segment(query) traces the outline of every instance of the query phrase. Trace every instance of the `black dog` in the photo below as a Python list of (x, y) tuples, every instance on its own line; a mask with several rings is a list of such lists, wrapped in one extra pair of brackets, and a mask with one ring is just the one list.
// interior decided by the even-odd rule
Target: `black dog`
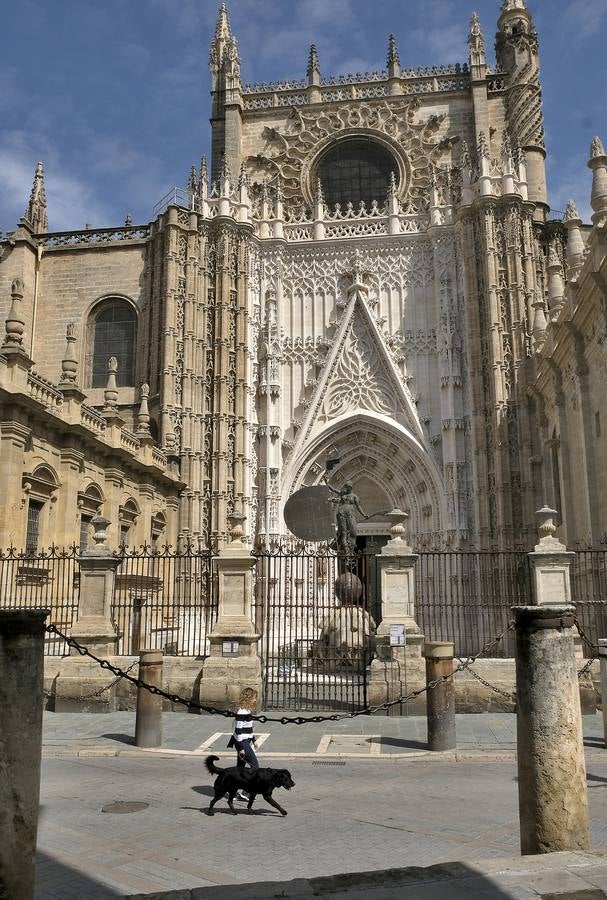
[(288, 770), (267, 768), (259, 769), (236, 767), (221, 769), (214, 764), (220, 758), (213, 755), (206, 757), (206, 766), (209, 772), (218, 775), (214, 784), (215, 795), (210, 804), (208, 814), (214, 815), (213, 807), (227, 792), (228, 804), (233, 814), (237, 814), (233, 806), (233, 801), (237, 791), (241, 789), (249, 794), (247, 812), (252, 813), (252, 806), (257, 794), (261, 794), (267, 802), (286, 817), (287, 813), (272, 797), (272, 791), (280, 786), (290, 790), (295, 784)]

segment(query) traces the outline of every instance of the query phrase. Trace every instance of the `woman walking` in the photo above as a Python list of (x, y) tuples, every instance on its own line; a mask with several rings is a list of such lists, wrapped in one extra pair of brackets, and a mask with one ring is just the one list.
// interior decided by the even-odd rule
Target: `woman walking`
[[(258, 695), (253, 688), (244, 688), (240, 693), (239, 705), (234, 722), (234, 730), (227, 747), (234, 747), (237, 752), (237, 767), (242, 768), (248, 763), (251, 768), (258, 769), (259, 765), (256, 755), (256, 743), (251, 716), (257, 705)], [(249, 797), (243, 790), (239, 790), (235, 799), (248, 801)]]

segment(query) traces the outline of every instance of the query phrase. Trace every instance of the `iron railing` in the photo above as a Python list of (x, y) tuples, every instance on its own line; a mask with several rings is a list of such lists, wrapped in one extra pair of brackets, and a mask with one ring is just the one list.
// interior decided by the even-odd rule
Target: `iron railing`
[[(597, 645), (598, 638), (607, 638), (607, 548), (578, 550), (572, 560), (570, 572), (572, 601), (576, 606), (576, 614), (583, 630), (593, 645)], [(592, 649), (584, 644), (584, 652), (586, 656), (592, 656)]]
[[(442, 640), (455, 642), (455, 655), (462, 656), (474, 655), (495, 634), (503, 630), (511, 617), (511, 606), (530, 604), (532, 585), (529, 559), (526, 551), (425, 551), (420, 553), (416, 565), (416, 619), (427, 641)], [(510, 635), (495, 648), (495, 654), (501, 658), (514, 656), (514, 635)]]
[(178, 551), (167, 547), (157, 551), (148, 546), (137, 550), (123, 548), (115, 554), (119, 561), (116, 574), (111, 616), (119, 631), (118, 654), (135, 655), (143, 648), (162, 649), (166, 655), (204, 657), (209, 653), (209, 634), (218, 616), (217, 576), (211, 552), (195, 551), (190, 547)]
[[(10, 548), (0, 551), (0, 608), (48, 608), (50, 612), (47, 622), (55, 625), (63, 632), (70, 629), (76, 620), (79, 600), (80, 574), (77, 547), (61, 548), (53, 546), (46, 550), (28, 552)], [(69, 652), (64, 641), (46, 633), (45, 638), (45, 655), (62, 656)]]
[[(375, 627), (381, 605), (378, 587), (375, 555), (362, 553), (349, 557), (337, 555), (325, 546), (311, 548), (304, 546), (294, 549), (287, 547), (257, 553), (254, 599), (254, 618), (256, 631), (261, 635), (259, 650), (262, 661), (265, 704), (267, 708), (311, 710), (364, 708), (367, 701), (367, 667), (373, 654)], [(335, 594), (335, 581), (341, 576), (354, 575), (361, 580), (362, 590), (360, 594), (346, 585), (341, 601)]]

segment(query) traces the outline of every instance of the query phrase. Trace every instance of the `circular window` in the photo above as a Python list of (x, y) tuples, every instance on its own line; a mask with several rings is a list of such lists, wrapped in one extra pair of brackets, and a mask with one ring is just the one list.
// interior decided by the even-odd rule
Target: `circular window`
[(391, 171), (398, 179), (398, 165), (390, 153), (381, 145), (369, 139), (357, 138), (339, 142), (330, 148), (321, 158), (318, 165), (317, 176), (321, 182), (326, 204), (332, 209), (338, 202), (343, 208), (349, 201), (356, 207), (363, 201), (369, 207), (375, 199), (381, 206), (387, 197)]

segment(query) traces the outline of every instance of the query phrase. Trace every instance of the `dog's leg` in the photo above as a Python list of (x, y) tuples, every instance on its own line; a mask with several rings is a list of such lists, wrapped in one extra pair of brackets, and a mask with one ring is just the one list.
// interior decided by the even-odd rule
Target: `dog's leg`
[(267, 802), (281, 813), (281, 815), (286, 816), (288, 812), (282, 808), (270, 795), (264, 795), (263, 796), (266, 801)]
[(221, 798), (222, 794), (215, 794), (215, 795), (211, 801), (208, 810), (207, 814), (211, 816), (215, 815), (214, 814), (214, 810), (213, 808), (217, 801)]
[(252, 807), (255, 799), (257, 795), (253, 793), (249, 794), (249, 799), (247, 807), (247, 811), (249, 814), (252, 813)]
[(238, 815), (233, 805), (233, 801), (235, 797), (236, 793), (236, 789), (232, 789), (234, 790), (231, 790), (228, 796), (228, 804), (231, 810), (234, 815)]

